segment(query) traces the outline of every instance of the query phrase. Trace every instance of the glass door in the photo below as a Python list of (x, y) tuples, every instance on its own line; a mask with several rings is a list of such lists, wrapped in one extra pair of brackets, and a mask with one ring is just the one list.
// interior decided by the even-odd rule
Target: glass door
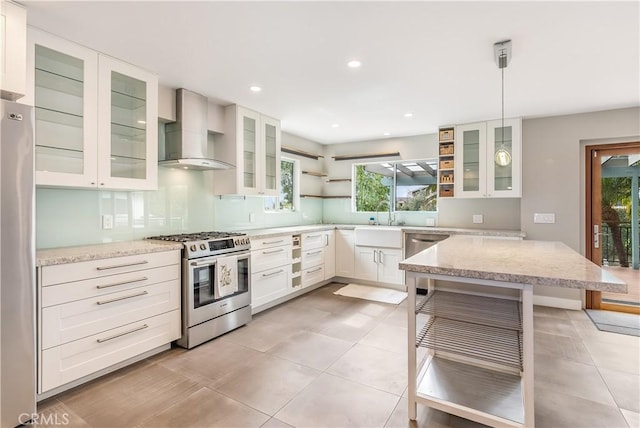
[(629, 143), (622, 147), (592, 146), (587, 151), (591, 164), (588, 173), (590, 180), (590, 189), (588, 193), (589, 255), (591, 260), (627, 284), (629, 289), (627, 294), (601, 292), (590, 292), (587, 299), (589, 308), (602, 309), (636, 313), (640, 313), (640, 211), (639, 207), (640, 191), (639, 183), (640, 169), (640, 143)]
[(131, 190), (157, 190), (157, 77), (129, 64), (101, 55), (99, 59), (99, 118), (99, 148), (98, 159), (99, 187), (116, 188)]
[(279, 123), (277, 120), (264, 117), (262, 119), (263, 129), (262, 127), (265, 148), (264, 159), (265, 164), (264, 169), (264, 194), (269, 195), (277, 196), (280, 179), (280, 134)]
[(257, 169), (258, 119), (254, 117), (243, 115), (242, 120), (243, 150), (243, 184), (244, 188), (257, 189)]
[(520, 119), (510, 119), (504, 121), (504, 128), (501, 120), (489, 121), (487, 131), (488, 136), (487, 147), (487, 196), (492, 197), (521, 197), (521, 191), (520, 179), (521, 175), (521, 134)]
[[(474, 124), (461, 125), (456, 128), (455, 155), (454, 159), (456, 180), (455, 183), (456, 189), (454, 193), (456, 197), (486, 197), (486, 123), (476, 123)], [(462, 177), (461, 181), (458, 177)]]
[(97, 149), (97, 54), (91, 50), (37, 31), (30, 29), (29, 36), (29, 52), (30, 74), (29, 91), (33, 99), (26, 101), (35, 105), (35, 164), (37, 185), (63, 185), (87, 187), (95, 186), (97, 179), (96, 157)]

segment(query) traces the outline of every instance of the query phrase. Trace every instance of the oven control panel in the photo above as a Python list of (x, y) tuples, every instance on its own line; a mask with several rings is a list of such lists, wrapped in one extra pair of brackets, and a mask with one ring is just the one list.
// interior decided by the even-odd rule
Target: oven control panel
[(248, 236), (239, 236), (231, 238), (196, 241), (185, 243), (185, 251), (188, 259), (191, 259), (210, 256), (221, 255), (243, 251), (250, 249), (250, 240)]

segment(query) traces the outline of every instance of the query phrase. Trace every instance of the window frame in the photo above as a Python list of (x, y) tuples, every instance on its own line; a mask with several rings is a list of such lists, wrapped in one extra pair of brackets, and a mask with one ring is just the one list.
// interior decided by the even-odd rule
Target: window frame
[[(281, 173), (280, 183), (278, 183), (278, 196), (268, 196), (264, 197), (263, 210), (266, 213), (291, 213), (299, 211), (300, 205), (300, 183), (301, 179), (300, 160), (282, 156), (279, 161), (291, 163), (293, 164), (293, 170), (292, 174), (293, 178), (292, 201), (292, 208), (282, 208), (281, 205), (282, 183), (283, 174)], [(273, 209), (267, 209), (266, 204), (267, 200), (273, 200), (275, 199), (277, 207)]]

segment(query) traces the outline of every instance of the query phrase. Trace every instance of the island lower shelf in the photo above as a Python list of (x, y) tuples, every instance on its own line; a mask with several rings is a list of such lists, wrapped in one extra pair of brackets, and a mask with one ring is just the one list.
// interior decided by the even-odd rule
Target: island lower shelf
[(471, 412), (487, 423), (518, 427), (524, 425), (523, 397), (522, 378), (518, 375), (501, 372), (429, 355), (418, 378), (416, 400), (425, 405), (463, 417), (468, 417)]

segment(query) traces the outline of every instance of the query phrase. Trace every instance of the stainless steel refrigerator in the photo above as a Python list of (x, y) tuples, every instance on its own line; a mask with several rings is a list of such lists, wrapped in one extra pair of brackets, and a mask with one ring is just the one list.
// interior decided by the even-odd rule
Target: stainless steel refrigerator
[(0, 427), (14, 427), (29, 420), (36, 409), (35, 282), (34, 198), (33, 112), (33, 107), (1, 100), (0, 145), (0, 326)]

